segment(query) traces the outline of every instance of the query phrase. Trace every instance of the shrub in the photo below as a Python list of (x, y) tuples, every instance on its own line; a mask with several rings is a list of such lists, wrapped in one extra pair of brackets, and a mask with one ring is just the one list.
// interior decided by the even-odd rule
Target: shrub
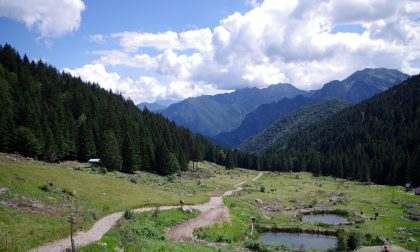
[(336, 251), (341, 251), (339, 252), (345, 251), (347, 250), (347, 246), (345, 236), (343, 234), (339, 234), (341, 235), (338, 235), (337, 240), (338, 238), (336, 249)]
[(265, 191), (265, 186), (261, 186), (260, 188), (260, 192), (264, 193)]
[(169, 182), (174, 182), (175, 180), (175, 176), (173, 175), (168, 175), (167, 177), (166, 175), (166, 180)]
[(354, 231), (350, 233), (347, 240), (347, 246), (349, 250), (355, 250), (361, 243), (361, 236), (360, 232)]
[(134, 219), (135, 215), (133, 210), (131, 209), (128, 209), (124, 210), (124, 212), (123, 217), (128, 220), (130, 219)]
[(133, 177), (130, 178), (130, 182), (133, 182), (131, 183), (137, 184), (138, 182), (137, 178)]
[(51, 182), (47, 182), (49, 183), (40, 186), (39, 188), (43, 191), (48, 192), (53, 191), (54, 187), (54, 184)]
[(105, 167), (101, 167), (99, 171), (101, 174), (106, 174), (107, 173), (107, 169)]
[(249, 249), (261, 252), (268, 252), (269, 250), (267, 246), (258, 241), (254, 240), (247, 240), (245, 243), (245, 247)]
[(72, 191), (71, 191), (65, 188), (63, 188), (62, 191), (62, 193), (67, 194), (65, 195), (72, 196), (73, 198), (74, 194)]

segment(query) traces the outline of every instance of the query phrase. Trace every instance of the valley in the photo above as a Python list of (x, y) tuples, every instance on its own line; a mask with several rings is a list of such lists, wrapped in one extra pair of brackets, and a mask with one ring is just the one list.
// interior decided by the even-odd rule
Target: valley
[[(99, 241), (81, 248), (81, 251), (114, 251), (119, 248), (131, 251), (143, 248), (151, 252), (160, 249), (174, 251), (190, 250), (199, 251), (235, 251), (248, 247), (263, 251), (282, 248), (282, 245), (267, 245), (258, 241), (259, 234), (268, 230), (294, 232), (318, 232), (338, 235), (339, 239), (348, 239), (348, 235), (357, 232), (358, 246), (381, 245), (382, 241), (411, 250), (418, 249), (420, 237), (419, 222), (407, 218), (420, 211), (420, 199), (412, 192), (405, 192), (401, 186), (385, 186), (327, 177), (315, 177), (308, 173), (291, 173), (265, 172), (257, 177), (258, 172), (236, 168), (231, 170), (208, 162), (199, 163), (197, 168), (192, 168), (172, 178), (159, 176), (143, 172), (131, 175), (114, 172), (103, 174), (95, 168), (83, 163), (71, 162), (55, 165), (1, 153), (0, 158), (1, 183), (3, 189), (0, 195), (0, 219), (4, 221), (0, 228), (2, 234), (0, 245), (1, 250), (24, 251), (55, 240), (69, 237), (68, 215), (77, 218), (76, 231), (86, 230), (104, 216), (120, 211), (119, 216), (126, 215), (127, 209), (150, 207), (142, 210), (135, 210), (132, 216), (115, 219), (116, 225), (109, 229)], [(167, 236), (168, 228), (176, 228), (177, 224), (195, 218), (209, 209), (205, 207), (210, 197), (218, 196), (235, 188), (240, 183), (242, 188), (224, 194), (223, 200), (228, 216), (218, 224), (209, 223), (203, 227), (194, 225), (193, 233), (200, 242), (182, 239), (178, 242), (172, 242), (171, 235)], [(341, 225), (301, 222), (303, 215), (316, 213), (336, 213), (347, 218), (351, 224)], [(251, 235), (251, 217), (255, 218), (256, 231)], [(184, 202), (184, 212), (179, 209), (179, 200)], [(42, 186), (49, 183), (53, 185), (49, 191)], [(53, 208), (57, 214), (53, 215), (49, 212)], [(172, 205), (175, 209), (169, 210), (167, 205)]]

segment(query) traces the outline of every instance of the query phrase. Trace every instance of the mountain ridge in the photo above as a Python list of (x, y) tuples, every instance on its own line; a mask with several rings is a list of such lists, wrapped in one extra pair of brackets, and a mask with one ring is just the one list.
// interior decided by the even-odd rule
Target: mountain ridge
[(219, 94), (215, 95), (205, 95), (186, 99), (180, 102), (173, 104), (163, 111), (161, 113), (169, 119), (174, 121), (179, 124), (188, 127), (194, 132), (200, 133), (209, 136), (215, 135), (223, 131), (230, 130), (240, 125), (245, 115), (257, 107), (262, 104), (267, 103), (287, 97), (294, 97), (300, 94), (305, 94), (306, 92), (286, 83), (287, 84), (279, 84), (271, 85), (266, 88), (261, 89), (255, 88), (248, 88), (240, 89), (230, 93)]
[(273, 145), (278, 145), (284, 142), (290, 136), (298, 131), (307, 127), (312, 124), (328, 117), (349, 106), (351, 104), (342, 100), (333, 99), (324, 101), (311, 105), (301, 107), (281, 117), (269, 126), (257, 134), (251, 137), (245, 142), (238, 146), (239, 151), (256, 152), (263, 151)]
[(280, 117), (302, 106), (307, 105), (314, 104), (327, 99), (341, 99), (353, 103), (357, 103), (374, 95), (384, 91), (390, 87), (400, 83), (410, 76), (395, 69), (377, 68), (366, 68), (362, 70), (357, 71), (341, 81), (336, 80), (328, 82), (320, 89), (310, 91), (307, 96), (297, 96), (291, 99), (285, 99), (267, 104), (261, 105), (253, 111), (247, 114), (239, 127), (229, 132), (224, 132), (211, 138), (211, 140), (226, 147), (235, 147), (246, 141), (250, 137), (258, 133), (271, 124)]

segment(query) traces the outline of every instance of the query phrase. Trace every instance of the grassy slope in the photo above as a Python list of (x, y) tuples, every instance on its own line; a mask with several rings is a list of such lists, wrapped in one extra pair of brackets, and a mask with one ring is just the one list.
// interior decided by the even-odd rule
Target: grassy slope
[[(305, 229), (315, 229), (319, 228), (314, 224), (305, 223), (301, 225), (290, 221), (293, 211), (284, 211), (285, 208), (295, 207), (294, 199), (303, 200), (307, 205), (316, 199), (318, 205), (330, 206), (334, 208), (345, 209), (351, 212), (362, 211), (370, 218), (376, 212), (384, 216), (375, 221), (369, 219), (364, 224), (347, 226), (345, 228), (350, 230), (355, 229), (367, 233), (384, 236), (391, 239), (391, 243), (414, 250), (420, 248), (420, 222), (400, 220), (400, 216), (407, 216), (404, 206), (391, 203), (393, 198), (402, 202), (416, 202), (419, 206), (413, 209), (420, 210), (420, 201), (420, 197), (402, 191), (400, 187), (380, 186), (376, 185), (365, 186), (360, 183), (327, 177), (316, 178), (307, 173), (267, 173), (254, 183), (246, 184), (243, 191), (233, 197), (226, 198), (225, 202), (228, 206), (233, 219), (232, 224), (216, 225), (195, 232), (201, 237), (213, 241), (219, 240), (237, 242), (244, 241), (250, 230), (250, 216), (257, 216), (257, 223), (281, 227), (299, 227)], [(283, 206), (283, 211), (275, 212), (269, 212), (258, 209), (255, 203), (256, 198), (266, 201), (273, 201), (280, 202)], [(338, 192), (343, 193), (347, 200), (348, 204), (338, 204), (334, 205), (329, 201), (331, 192)], [(396, 233), (396, 229), (401, 227), (410, 228), (416, 228), (418, 233), (412, 235)], [(321, 226), (321, 229), (337, 229), (333, 226)], [(407, 240), (402, 243), (398, 237), (403, 237)], [(260, 192), (261, 185), (265, 187), (265, 192)], [(417, 241), (406, 241), (412, 237)]]
[[(180, 177), (176, 177), (174, 182), (170, 182), (164, 177), (160, 177), (152, 174), (142, 173), (138, 176), (124, 174), (115, 172), (104, 175), (91, 173), (89, 168), (84, 168), (80, 163), (69, 163), (62, 165), (20, 159), (14, 160), (10, 155), (0, 154), (0, 187), (10, 188), (10, 192), (0, 195), (0, 201), (10, 202), (12, 200), (28, 207), (23, 211), (0, 205), (0, 251), (11, 249), (21, 251), (51, 241), (68, 236), (68, 224), (65, 220), (67, 216), (72, 215), (76, 216), (79, 229), (87, 229), (98, 219), (110, 213), (128, 208), (135, 208), (144, 206), (167, 205), (176, 205), (181, 198), (188, 204), (198, 203), (206, 201), (210, 195), (216, 195), (235, 184), (252, 176), (252, 172), (236, 170), (232, 171), (226, 171), (221, 167), (207, 163), (200, 163), (201, 170), (210, 177), (197, 180)], [(46, 208), (51, 208), (56, 216), (41, 213), (35, 208), (31, 208), (32, 203), (29, 199), (41, 204)], [(50, 182), (54, 184), (55, 190), (48, 192), (42, 191), (39, 187)], [(74, 202), (69, 201), (64, 193), (58, 192), (61, 188), (74, 193)], [(75, 171), (73, 167), (81, 167), (79, 171)], [(6, 235), (9, 243), (6, 246)], [(9, 242), (13, 240), (13, 247)], [(130, 181), (135, 180), (137, 184)]]

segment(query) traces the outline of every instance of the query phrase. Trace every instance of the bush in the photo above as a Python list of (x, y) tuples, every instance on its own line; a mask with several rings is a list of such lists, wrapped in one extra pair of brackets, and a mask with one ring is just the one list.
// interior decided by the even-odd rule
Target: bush
[(107, 173), (107, 169), (105, 167), (101, 167), (99, 171), (101, 174), (106, 174)]
[(349, 250), (355, 250), (361, 243), (361, 234), (359, 232), (355, 231), (354, 231), (350, 233), (347, 240), (347, 246)]
[(45, 192), (49, 192), (52, 191), (53, 187), (53, 183), (50, 182), (50, 183), (45, 184), (39, 187), (39, 189), (40, 189)]
[(62, 193), (67, 194), (65, 195), (72, 196), (73, 198), (74, 194), (72, 191), (71, 191), (65, 188), (63, 188), (62, 191)]
[(124, 210), (124, 212), (123, 217), (128, 220), (130, 219), (134, 219), (135, 215), (133, 210), (131, 209), (128, 209)]
[(341, 251), (339, 252), (346, 251), (347, 251), (347, 246), (345, 236), (341, 234), (342, 235), (338, 235), (338, 239), (336, 249), (336, 251)]
[(166, 175), (166, 180), (169, 182), (174, 182), (175, 180), (175, 176), (173, 175), (168, 175), (167, 177)]
[(141, 235), (141, 237), (150, 239), (161, 240), (165, 240), (165, 236), (157, 229), (153, 227), (150, 227), (147, 226), (143, 227), (139, 227), (139, 229), (135, 232)]
[(137, 184), (138, 182), (137, 178), (133, 177), (130, 178), (130, 182), (133, 182), (131, 183)]
[(265, 186), (261, 186), (260, 188), (260, 192), (264, 193), (265, 191)]
[(267, 246), (258, 241), (254, 240), (247, 240), (245, 243), (245, 247), (249, 249), (261, 252), (268, 252), (269, 250)]

